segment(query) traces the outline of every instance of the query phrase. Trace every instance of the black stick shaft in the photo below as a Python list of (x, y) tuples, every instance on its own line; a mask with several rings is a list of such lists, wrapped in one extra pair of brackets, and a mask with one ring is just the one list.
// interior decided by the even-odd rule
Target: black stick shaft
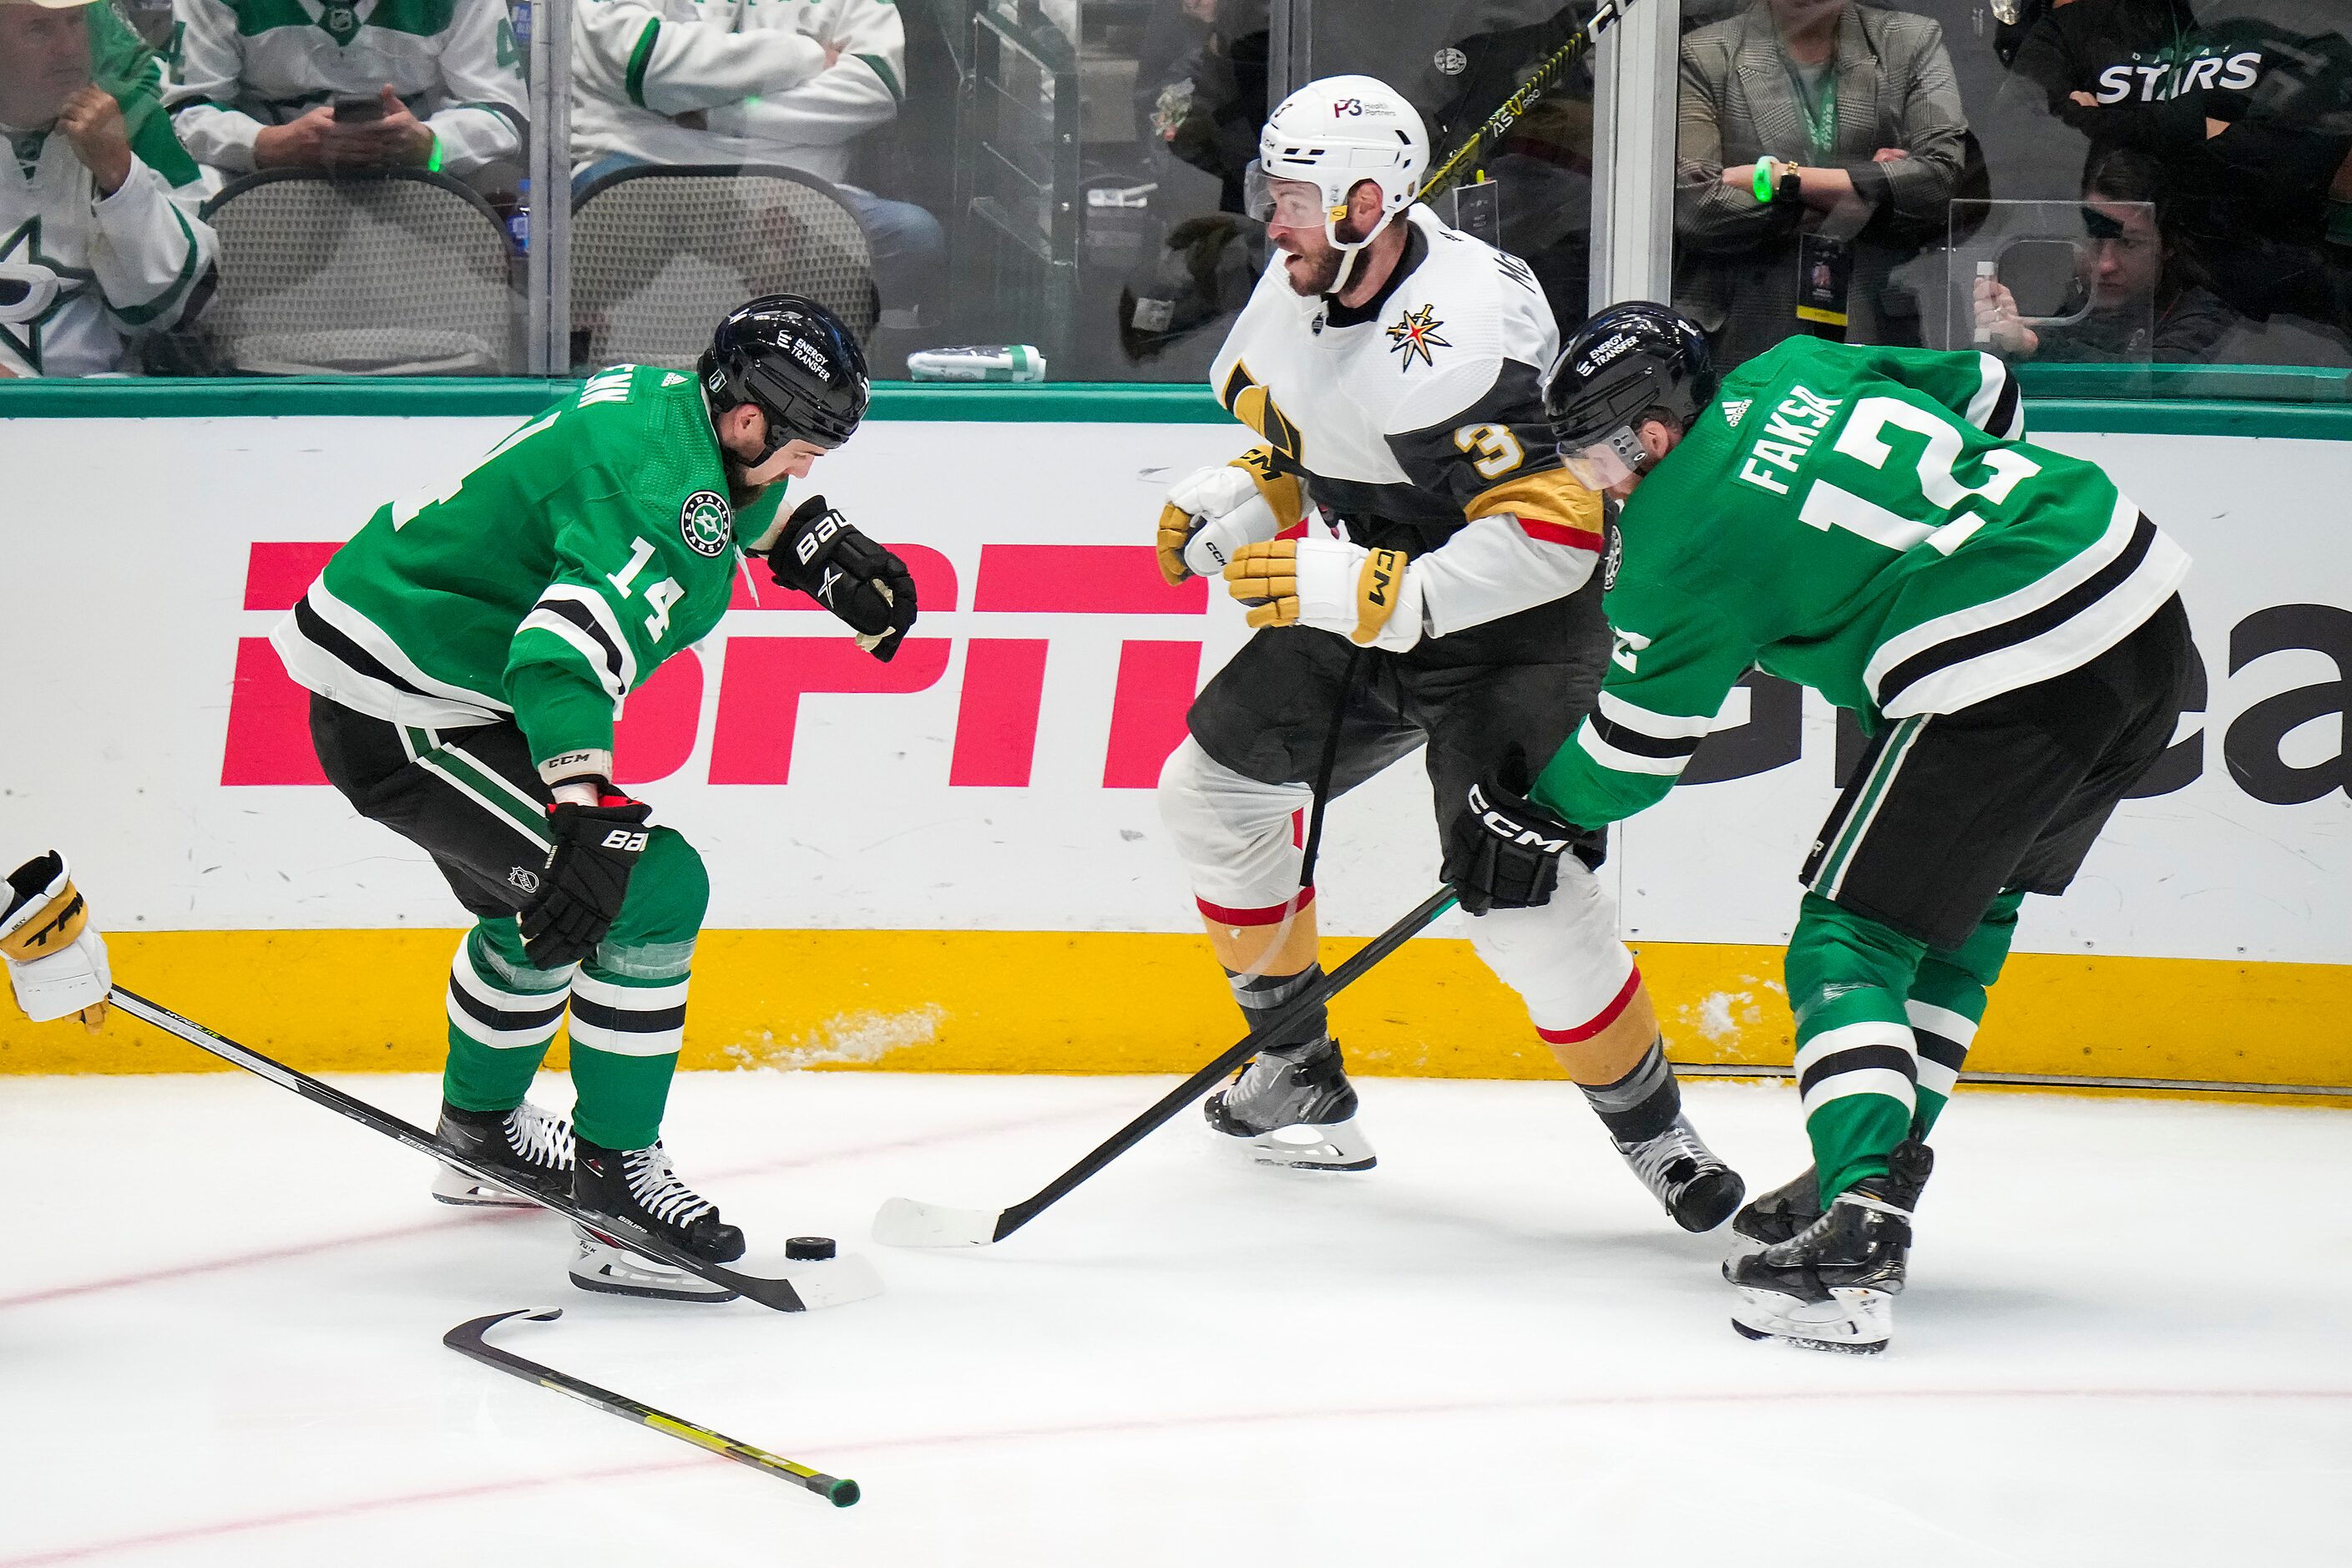
[(821, 1472), (507, 1351), (486, 1342), (486, 1331), (517, 1315), (547, 1320), (559, 1312), (496, 1313), (456, 1326), (444, 1336), (445, 1345), (480, 1363), (803, 1488), (843, 1508), (856, 1503), (861, 1495), (856, 1482)]
[(1091, 1177), (1193, 1100), (1263, 1045), (1361, 976), (1440, 916), (1456, 901), (1451, 886), (1444, 886), (1315, 984), (1303, 991), (1267, 1021), (1168, 1093), (1032, 1197), (1002, 1211), (992, 1239), (1003, 1240)]
[[(473, 1163), (415, 1125), (211, 1030), (118, 985), (111, 988), (109, 999), (131, 1016), (394, 1140), (494, 1185), (509, 1186), (509, 1179)], [(614, 1237), (632, 1250), (722, 1286), (772, 1310), (796, 1312), (805, 1308), (790, 1281), (743, 1275), (687, 1254), (641, 1228), (610, 1216), (593, 1215), (544, 1194), (528, 1194), (533, 1202), (583, 1226)]]

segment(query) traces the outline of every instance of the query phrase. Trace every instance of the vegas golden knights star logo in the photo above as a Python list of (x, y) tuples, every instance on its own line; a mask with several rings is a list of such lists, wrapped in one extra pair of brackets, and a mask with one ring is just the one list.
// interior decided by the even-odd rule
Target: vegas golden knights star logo
[(1433, 367), (1433, 349), (1453, 346), (1437, 331), (1444, 323), (1435, 317), (1433, 304), (1403, 312), (1396, 322), (1390, 324), (1385, 330), (1392, 352), (1402, 354), (1401, 368), (1408, 372), (1417, 357), (1420, 363)]

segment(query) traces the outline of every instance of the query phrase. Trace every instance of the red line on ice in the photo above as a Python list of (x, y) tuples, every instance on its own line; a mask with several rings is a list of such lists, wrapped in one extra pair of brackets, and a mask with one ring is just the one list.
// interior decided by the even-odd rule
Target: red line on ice
[[(1351, 1420), (1543, 1412), (1549, 1410), (1702, 1405), (1944, 1400), (1987, 1401), (2032, 1399), (2158, 1400), (2226, 1399), (2312, 1401), (2352, 1400), (2352, 1389), (1948, 1389), (1925, 1388), (1902, 1390), (1805, 1390), (1679, 1394), (1569, 1395), (1536, 1399), (1365, 1407), (1316, 1412), (1250, 1412), (951, 1434), (829, 1445), (823, 1462), (831, 1466), (838, 1456), (1002, 1443)], [(354, 1500), (64, 1547), (0, 1560), (0, 1568), (35, 1568), (216, 1538), (461, 1500), (602, 1481), (630, 1480), (729, 1463), (716, 1456), (699, 1457), (490, 1481)], [(786, 1443), (782, 1449), (798, 1453), (801, 1446)]]

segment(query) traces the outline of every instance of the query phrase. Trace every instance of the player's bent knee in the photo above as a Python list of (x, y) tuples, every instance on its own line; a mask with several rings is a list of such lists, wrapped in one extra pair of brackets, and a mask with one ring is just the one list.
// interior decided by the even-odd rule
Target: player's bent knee
[[(647, 847), (632, 872), (619, 913), (599, 951), (599, 962), (612, 968), (611, 956), (634, 952), (643, 954), (684, 946), (688, 956), (707, 913), (710, 889), (707, 869), (698, 852), (675, 829), (658, 826), (651, 830)], [(666, 964), (669, 958), (647, 960)]]
[(1855, 913), (1817, 895), (1807, 894), (1788, 949), (1785, 972), (1789, 999), (1801, 1024), (1807, 1006), (1855, 987), (1870, 987), (1906, 995), (1926, 950), (1924, 944), (1872, 918)]
[(1171, 755), (1161, 773), (1157, 796), (1161, 819), (1201, 897), (1221, 906), (1253, 909), (1284, 902), (1297, 890), (1297, 850), (1291, 838), (1291, 816), (1307, 792), (1292, 786), (1270, 785), (1243, 777), (1213, 760), (1189, 736)]
[(1470, 940), (1484, 963), (1522, 997), (1538, 1029), (1546, 1035), (1581, 1037), (1607, 1026), (1622, 1009), (1634, 986), (1634, 960), (1618, 936), (1614, 902), (1582, 864), (1563, 857), (1559, 888), (1546, 904), (1526, 909), (1499, 909), (1466, 919)]

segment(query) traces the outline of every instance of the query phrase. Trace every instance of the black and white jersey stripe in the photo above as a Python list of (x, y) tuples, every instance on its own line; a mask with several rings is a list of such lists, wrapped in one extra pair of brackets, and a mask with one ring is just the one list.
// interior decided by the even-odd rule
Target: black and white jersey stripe
[(2025, 432), (2021, 385), (2011, 366), (1995, 355), (1979, 353), (1982, 382), (1964, 415), (1970, 424), (1996, 437), (2008, 440), (2021, 439)]
[(637, 672), (636, 658), (609, 603), (594, 590), (572, 584), (557, 583), (547, 587), (517, 630), (538, 628), (556, 636), (576, 650), (604, 689), (617, 704), (634, 686)]
[(423, 671), (373, 621), (330, 593), (321, 577), (273, 630), (271, 641), (290, 676), (299, 685), (364, 715), (404, 726), (457, 729), (495, 721), (512, 711), (503, 698), (438, 680)]
[(1910, 999), (1906, 1005), (1917, 1054), (1916, 1073), (1918, 1087), (1949, 1097), (1953, 1092), (1978, 1026), (1958, 1012)]
[(1662, 714), (1642, 708), (1604, 689), (1598, 693), (1596, 706), (1578, 732), (1578, 743), (1596, 762), (1615, 771), (1678, 777), (1716, 722), (1714, 716), (1694, 717)]
[(1995, 695), (2039, 682), (2079, 667), (2116, 645), (2156, 613), (2174, 594), (2188, 573), (2189, 556), (2126, 499), (2118, 497), (2109, 525), (2098, 540), (2062, 565), (2011, 594), (1919, 623), (1886, 639), (1874, 653), (1863, 673), (1875, 700), (1888, 719), (1955, 711)]

